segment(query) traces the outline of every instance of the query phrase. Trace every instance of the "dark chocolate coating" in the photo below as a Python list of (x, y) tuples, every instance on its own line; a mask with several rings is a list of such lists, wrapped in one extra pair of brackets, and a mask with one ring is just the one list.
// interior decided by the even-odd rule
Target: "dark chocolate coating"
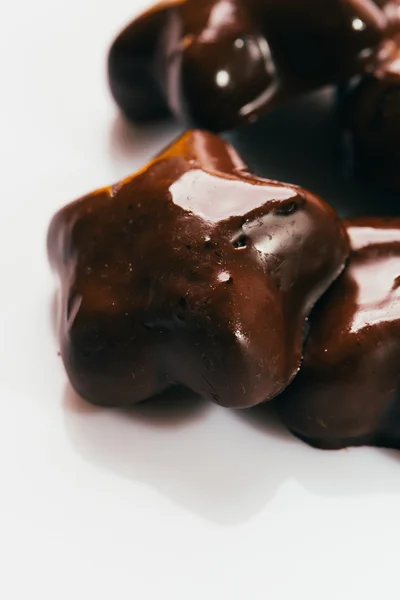
[(124, 114), (132, 121), (151, 121), (167, 117), (170, 113), (169, 109), (158, 83), (155, 71), (155, 58), (157, 42), (165, 25), (168, 11), (161, 8), (161, 4), (156, 6), (137, 18), (121, 33), (115, 41), (109, 53), (108, 62), (109, 83), (113, 97)]
[(385, 44), (382, 49), (382, 62), (374, 71), (362, 78), (355, 88), (345, 97), (342, 109), (342, 116), (344, 127), (346, 148), (350, 150), (350, 157), (353, 169), (357, 175), (373, 180), (381, 187), (400, 192), (400, 38), (395, 42)]
[(365, 218), (346, 222), (352, 248), (349, 265), (317, 305), (310, 318), (310, 331), (305, 350), (304, 361), (299, 375), (285, 393), (278, 399), (277, 406), (281, 419), (294, 434), (316, 447), (334, 449), (356, 445), (373, 445), (400, 448), (400, 218)]
[(172, 0), (156, 6), (150, 11), (142, 15), (123, 31), (113, 44), (109, 56), (109, 77), (112, 93), (124, 113), (134, 120), (161, 116), (169, 109), (186, 124), (218, 131), (229, 129), (256, 119), (261, 115), (302, 93), (314, 90), (326, 84), (343, 82), (350, 76), (370, 70), (375, 63), (375, 52), (389, 31), (390, 17), (372, 0), (201, 0)]
[(87, 400), (100, 405), (127, 405), (144, 400), (172, 386), (182, 385), (225, 406), (246, 407), (268, 400), (283, 390), (298, 371), (302, 355), (302, 339), (306, 319), (313, 305), (342, 270), (349, 251), (347, 234), (332, 209), (314, 194), (297, 187), (259, 178), (251, 174), (231, 146), (215, 135), (193, 130), (180, 138), (137, 174), (114, 186), (100, 190), (65, 207), (53, 219), (48, 236), (49, 257), (61, 280), (61, 352), (72, 386)]

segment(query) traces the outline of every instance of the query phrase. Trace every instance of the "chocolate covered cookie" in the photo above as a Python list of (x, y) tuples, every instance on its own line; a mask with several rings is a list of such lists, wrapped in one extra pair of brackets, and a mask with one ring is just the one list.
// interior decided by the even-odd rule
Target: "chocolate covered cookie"
[(113, 186), (99, 190), (63, 208), (53, 219), (48, 236), (50, 261), (60, 276), (61, 294), (60, 342), (62, 355), (72, 386), (87, 400), (100, 405), (124, 406), (139, 402), (173, 386), (185, 386), (224, 406), (247, 407), (263, 402), (280, 393), (295, 376), (301, 363), (303, 334), (307, 317), (313, 305), (342, 270), (349, 251), (347, 234), (332, 209), (317, 196), (299, 187), (259, 178), (251, 173), (232, 147), (215, 135), (193, 130), (179, 139), (135, 175)]
[(346, 145), (350, 152), (351, 165), (357, 175), (375, 182), (380, 188), (393, 190), (400, 193), (400, 36), (395, 41), (385, 44), (381, 50), (381, 62), (372, 72), (362, 78), (358, 84), (351, 90), (344, 100), (342, 111)]
[(352, 249), (349, 265), (318, 304), (310, 319), (310, 332), (305, 349), (304, 361), (299, 375), (285, 393), (277, 400), (277, 407), (283, 421), (293, 433), (314, 446), (331, 449), (364, 444), (400, 448), (400, 218), (379, 219), (350, 220), (346, 224)]
[(371, 0), (244, 0), (170, 0), (159, 4), (136, 19), (120, 34), (111, 47), (108, 64), (111, 90), (116, 101), (124, 113), (133, 120), (156, 119), (171, 112), (184, 123), (216, 131), (227, 130), (249, 122), (303, 93), (317, 89), (325, 85), (344, 82), (353, 75), (369, 72), (375, 65), (377, 50), (384, 39), (392, 36), (395, 19), (384, 3), (380, 6)]

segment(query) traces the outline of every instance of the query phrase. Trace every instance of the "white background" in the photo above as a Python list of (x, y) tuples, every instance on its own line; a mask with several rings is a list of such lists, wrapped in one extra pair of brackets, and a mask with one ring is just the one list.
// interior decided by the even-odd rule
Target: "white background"
[[(110, 40), (143, 4), (132, 0), (22, 0), (4, 5), (0, 22), (0, 154), (1, 184), (0, 255), (0, 477), (0, 598), (6, 600), (38, 598), (45, 600), (161, 599), (182, 600), (260, 599), (285, 600), (300, 597), (318, 600), (397, 597), (399, 587), (400, 493), (400, 454), (383, 450), (358, 448), (329, 454), (306, 447), (276, 425), (266, 422), (259, 412), (236, 413), (203, 403), (137, 409), (127, 414), (91, 408), (74, 396), (67, 384), (53, 331), (52, 306), (55, 282), (49, 270), (45, 252), (46, 228), (53, 212), (67, 201), (131, 173), (179, 131), (170, 123), (157, 128), (126, 128), (108, 94), (105, 75), (105, 57)], [(331, 166), (325, 167), (318, 151), (318, 169), (303, 171), (308, 184), (314, 173), (318, 184), (334, 177)]]

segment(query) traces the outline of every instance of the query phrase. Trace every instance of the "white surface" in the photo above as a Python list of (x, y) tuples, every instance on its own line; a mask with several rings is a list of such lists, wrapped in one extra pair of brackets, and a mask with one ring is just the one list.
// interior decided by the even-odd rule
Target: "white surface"
[(285, 600), (304, 596), (311, 600), (393, 598), (398, 588), (398, 542), (400, 538), (400, 454), (374, 449), (360, 449), (330, 453), (312, 450), (273, 425), (263, 424), (258, 414), (246, 416), (203, 403), (169, 411), (139, 409), (130, 415), (87, 408), (69, 391), (52, 329), (51, 308), (54, 283), (45, 258), (45, 232), (52, 213), (65, 202), (132, 172), (177, 132), (169, 124), (156, 131), (125, 129), (107, 93), (104, 66), (108, 42), (140, 6), (132, 0), (34, 0), (23, 0), (3, 6), (0, 28), (0, 163), (2, 167), (2, 217), (0, 223), (1, 290), (0, 299), (0, 474), (0, 545), (1, 557), (0, 598), (7, 600), (37, 598), (42, 600), (107, 599), (235, 600), (240, 599)]

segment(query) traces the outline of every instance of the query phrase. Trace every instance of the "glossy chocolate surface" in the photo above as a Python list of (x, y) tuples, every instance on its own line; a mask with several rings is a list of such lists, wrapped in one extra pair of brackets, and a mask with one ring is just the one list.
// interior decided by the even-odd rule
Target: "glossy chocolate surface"
[(343, 109), (343, 118), (345, 133), (345, 140), (350, 149), (352, 165), (356, 174), (375, 181), (381, 188), (394, 190), (400, 192), (400, 37), (396, 41), (383, 45), (382, 52), (388, 56), (383, 56), (381, 64), (371, 73), (363, 78), (345, 99)]
[(132, 119), (158, 118), (170, 110), (183, 122), (217, 131), (225, 130), (255, 120), (261, 115), (302, 93), (316, 89), (328, 83), (340, 83), (355, 74), (368, 72), (375, 65), (376, 51), (383, 39), (392, 34), (393, 17), (372, 0), (254, 0), (172, 0), (160, 4), (138, 18), (120, 34), (111, 48), (109, 58), (109, 78), (112, 92), (121, 109)]
[(136, 175), (114, 186), (93, 193), (65, 207), (53, 219), (48, 236), (49, 257), (61, 280), (61, 311), (60, 334), (62, 356), (73, 387), (87, 400), (100, 405), (127, 405), (144, 400), (172, 386), (183, 385), (225, 406), (246, 407), (268, 400), (282, 391), (297, 372), (301, 362), (303, 332), (306, 319), (313, 305), (342, 270), (349, 251), (347, 234), (332, 209), (318, 197), (301, 188), (259, 178), (251, 174), (231, 146), (215, 135), (192, 130), (175, 142)]
[(120, 34), (113, 44), (108, 57), (108, 68), (110, 88), (116, 102), (126, 116), (132, 121), (150, 121), (168, 117), (170, 111), (160, 88), (156, 72), (156, 60), (157, 44), (165, 25), (168, 12), (163, 5), (159, 4), (136, 19)]
[(349, 265), (341, 276), (331, 287), (313, 312), (310, 321), (310, 333), (306, 344), (304, 360), (300, 373), (293, 383), (277, 402), (278, 410), (283, 421), (295, 434), (315, 446), (330, 449), (366, 444), (400, 448), (400, 218), (375, 219), (365, 218), (346, 222), (352, 248)]

